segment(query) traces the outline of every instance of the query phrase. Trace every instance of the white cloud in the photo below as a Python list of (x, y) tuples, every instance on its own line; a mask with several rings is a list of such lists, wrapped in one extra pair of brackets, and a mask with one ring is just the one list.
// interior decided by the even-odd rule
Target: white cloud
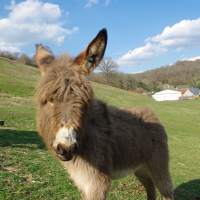
[[(99, 0), (87, 0), (88, 3), (85, 5), (85, 8), (89, 8), (94, 4), (98, 4), (99, 2)], [(105, 6), (106, 6), (111, 3), (111, 0), (105, 0)]]
[(151, 42), (149, 41), (158, 42), (167, 48), (174, 48), (178, 51), (180, 51), (183, 49), (189, 49), (194, 48), (198, 46), (200, 46), (200, 18), (196, 19), (198, 20), (184, 20), (176, 24), (171, 27), (166, 27), (162, 33), (156, 36), (149, 38), (146, 39), (146, 41)]
[(65, 35), (60, 36), (57, 40), (58, 44), (60, 44), (64, 41), (65, 37)]
[(181, 59), (181, 60), (194, 61), (198, 59), (200, 59), (200, 56), (196, 56), (198, 57), (186, 58)]
[(58, 5), (47, 3), (43, 3), (37, 0), (27, 0), (18, 4), (15, 4), (15, 1), (11, 1), (11, 6), (7, 7), (7, 6), (4, 8), (12, 10), (11, 11), (11, 13), (9, 15), (9, 20), (13, 22), (22, 23), (39, 23), (39, 24), (48, 22), (51, 23), (56, 21), (61, 15), (61, 11)]
[(133, 50), (128, 51), (128, 53), (127, 53), (118, 59), (117, 62), (120, 66), (133, 66), (140, 65), (141, 63), (149, 61), (153, 59), (158, 56), (158, 55), (167, 51), (168, 50), (160, 45), (157, 45), (149, 43), (147, 43), (146, 46), (140, 47)]
[(1, 42), (0, 45), (0, 51), (8, 51), (12, 53), (16, 52), (20, 52), (20, 48), (16, 47), (8, 46), (1, 45)]
[[(151, 60), (155, 58), (161, 54), (161, 53), (165, 53), (168, 49), (174, 49), (177, 51), (181, 51), (185, 49), (191, 49), (200, 46), (200, 18), (199, 18), (195, 20), (184, 20), (176, 24), (171, 27), (166, 27), (162, 33), (157, 35), (153, 37), (150, 37), (145, 40), (147, 42), (146, 46), (137, 48), (133, 50), (131, 50), (120, 58), (117, 61), (119, 65), (124, 66), (135, 66)], [(156, 42), (158, 44), (152, 44)]]
[(136, 72), (131, 72), (128, 74), (135, 74), (144, 73), (146, 71), (140, 71)]
[(49, 3), (44, 3), (38, 0), (27, 0), (18, 4), (16, 4), (14, 0), (12, 0), (10, 6), (5, 6), (5, 8), (11, 10), (8, 18), (4, 18), (0, 19), (0, 31), (1, 35), (0, 40), (0, 49), (7, 47), (19, 48), (23, 46), (30, 45), (41, 42), (50, 41), (60, 44), (62, 43), (67, 35), (71, 35), (79, 30), (77, 26), (70, 30), (61, 27), (61, 23), (58, 21), (62, 14), (61, 10), (58, 5), (53, 4)]
[(15, 0), (11, 0), (11, 5), (10, 6), (6, 5), (5, 6), (6, 9), (11, 9), (15, 4)]
[[(186, 55), (181, 55), (181, 59), (182, 57), (181, 61), (194, 61), (200, 59), (200, 56), (198, 56), (190, 58), (182, 58)], [(170, 66), (174, 64), (175, 63), (171, 63)]]
[(175, 50), (178, 52), (184, 50), (182, 49), (184, 48), (180, 47)]
[(110, 2), (111, 4), (111, 0), (106, 0), (105, 6), (106, 5), (107, 6)]
[(88, 2), (85, 6), (85, 8), (89, 8), (93, 5), (91, 4), (98, 4), (98, 0), (88, 0)]

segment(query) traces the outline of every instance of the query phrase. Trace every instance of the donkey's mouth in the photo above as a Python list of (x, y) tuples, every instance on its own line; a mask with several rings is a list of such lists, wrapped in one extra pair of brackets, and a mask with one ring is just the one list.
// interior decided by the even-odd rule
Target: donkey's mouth
[(73, 156), (71, 155), (65, 155), (57, 154), (58, 158), (62, 161), (70, 161), (71, 160)]

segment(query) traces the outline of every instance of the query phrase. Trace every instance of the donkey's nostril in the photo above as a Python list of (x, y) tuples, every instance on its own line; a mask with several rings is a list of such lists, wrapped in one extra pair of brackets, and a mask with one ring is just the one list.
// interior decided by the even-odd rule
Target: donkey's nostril
[(76, 146), (74, 150), (74, 153), (77, 153), (78, 151), (78, 145), (76, 143)]
[(62, 144), (59, 143), (56, 148), (57, 149), (55, 149), (57, 153), (61, 155), (64, 154), (65, 150), (66, 151)]
[(70, 148), (72, 153), (76, 153), (78, 151), (78, 147), (77, 143), (75, 143), (71, 145)]
[(58, 144), (54, 146), (53, 145), (54, 150), (56, 153), (59, 159), (63, 161), (68, 161), (72, 159), (73, 158), (73, 154), (77, 152), (78, 150), (78, 144), (76, 143), (74, 143), (67, 147), (67, 146), (61, 143)]

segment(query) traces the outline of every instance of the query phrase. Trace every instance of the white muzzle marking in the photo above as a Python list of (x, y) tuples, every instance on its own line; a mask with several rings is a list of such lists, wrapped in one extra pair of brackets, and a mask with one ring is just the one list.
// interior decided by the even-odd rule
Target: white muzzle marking
[(65, 147), (69, 147), (71, 144), (76, 143), (78, 147), (77, 139), (76, 141), (77, 135), (77, 134), (74, 129), (73, 127), (68, 128), (70, 129), (63, 127), (60, 130), (59, 128), (58, 134), (57, 132), (56, 138), (53, 144), (54, 148), (55, 147), (59, 144), (61, 144), (65, 146)]

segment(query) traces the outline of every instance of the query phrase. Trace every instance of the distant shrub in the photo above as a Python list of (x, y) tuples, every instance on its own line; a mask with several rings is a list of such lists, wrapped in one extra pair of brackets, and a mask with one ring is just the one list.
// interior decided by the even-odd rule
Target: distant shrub
[(133, 91), (133, 92), (142, 94), (145, 90), (142, 88), (135, 88), (137, 89)]
[(19, 56), (19, 52), (14, 52), (12, 53), (8, 51), (1, 51), (0, 49), (0, 57), (2, 57), (12, 60), (17, 60), (18, 56)]

